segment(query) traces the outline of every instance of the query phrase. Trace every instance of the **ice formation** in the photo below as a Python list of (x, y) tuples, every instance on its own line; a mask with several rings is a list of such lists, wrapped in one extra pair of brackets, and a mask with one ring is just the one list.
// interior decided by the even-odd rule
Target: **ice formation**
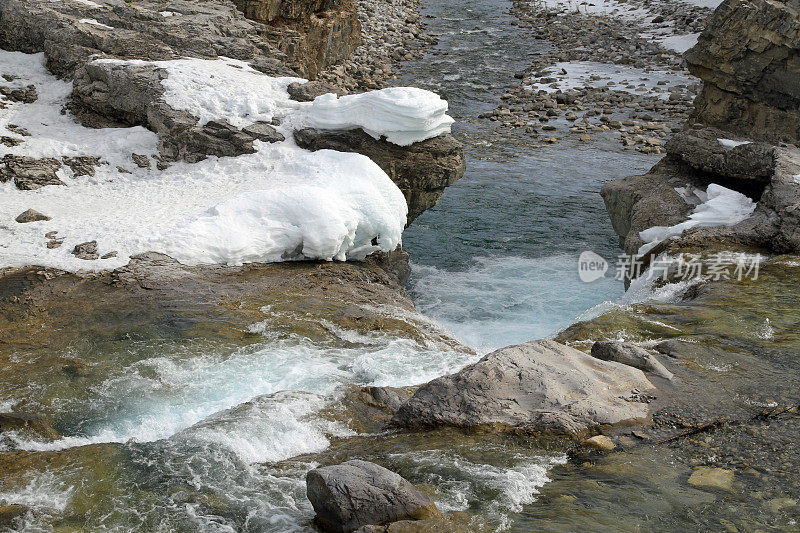
[(111, 30), (114, 29), (113, 27), (105, 24), (101, 23), (95, 19), (85, 18), (78, 20), (79, 24), (80, 23), (92, 25), (105, 29)]
[[(232, 158), (210, 157), (194, 165), (178, 161), (163, 172), (137, 167), (130, 154), (144, 155), (155, 165), (157, 136), (144, 128), (88, 129), (61, 112), (72, 91), (71, 83), (60, 81), (46, 71), (43, 55), (0, 51), (2, 72), (20, 77), (8, 84), (12, 87), (35, 85), (40, 98), (32, 104), (10, 102), (0, 115), (0, 134), (23, 141), (19, 146), (0, 146), (0, 157), (7, 154), (55, 158), (85, 156), (101, 158), (94, 176), (77, 176), (65, 165), (56, 174), (66, 186), (50, 185), (34, 191), (19, 191), (12, 182), (0, 183), (0, 267), (35, 264), (68, 270), (99, 270), (123, 266), (133, 254), (151, 251), (166, 253), (187, 264), (314, 259), (335, 260), (360, 259), (377, 250), (391, 251), (400, 243), (408, 209), (401, 191), (377, 165), (363, 155), (329, 151), (307, 152), (294, 144), (292, 130), (311, 123), (329, 128), (365, 127), (372, 135), (386, 135), (390, 141), (405, 145), (449, 130), (452, 119), (445, 114), (448, 104), (432, 93), (418, 89), (398, 88), (336, 99), (332, 94), (312, 103), (291, 101), (285, 87), (299, 78), (270, 78), (239, 61), (222, 58), (218, 60), (184, 59), (154, 63), (169, 73), (164, 81), (165, 99), (173, 108), (187, 110), (204, 122), (221, 118), (238, 127), (279, 117), (286, 142), (271, 144), (255, 141), (256, 153)], [(71, 253), (75, 245), (96, 239), (100, 254), (117, 251), (116, 258), (80, 260)], [(51, 220), (20, 224), (13, 219), (28, 208), (45, 213)], [(57, 232), (60, 247), (48, 248), (44, 233)], [(24, 137), (7, 127), (14, 123), (32, 134)]]
[[(647, 243), (638, 250), (639, 255), (646, 253), (662, 241), (682, 234), (685, 230), (695, 227), (731, 226), (748, 218), (756, 208), (756, 204), (748, 197), (736, 191), (714, 184), (709, 184), (705, 194), (705, 198), (693, 211), (688, 220), (673, 226), (656, 226), (640, 232), (640, 237)], [(699, 190), (693, 193), (698, 194)], [(702, 200), (703, 196), (698, 195)]]
[(445, 133), (449, 133), (453, 119), (447, 115), (448, 104), (433, 92), (411, 87), (396, 87), (359, 94), (338, 97), (334, 94), (328, 94), (317, 97), (312, 103), (307, 117), (308, 125), (318, 128), (334, 130), (360, 128), (375, 138), (385, 135), (388, 141), (401, 146), (406, 146)]

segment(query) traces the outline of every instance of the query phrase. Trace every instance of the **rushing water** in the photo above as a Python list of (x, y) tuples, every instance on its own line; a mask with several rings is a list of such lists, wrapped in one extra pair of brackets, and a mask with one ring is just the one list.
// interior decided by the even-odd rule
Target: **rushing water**
[(411, 252), (413, 265), (410, 290), (419, 310), (441, 322), (463, 341), (483, 350), (545, 337), (564, 327), (590, 307), (623, 295), (622, 283), (613, 279), (613, 269), (602, 279), (590, 284), (581, 282), (576, 272), (579, 253), (589, 249), (612, 261), (618, 253), (617, 240), (598, 192), (603, 182), (644, 171), (654, 164), (654, 157), (620, 150), (618, 146), (605, 141), (590, 145), (568, 142), (545, 148), (529, 148), (534, 140), (503, 139), (490, 121), (477, 119), (478, 114), (495, 107), (506, 88), (515, 82), (514, 73), (528, 66), (528, 57), (542, 52), (549, 44), (531, 38), (526, 30), (514, 25), (514, 18), (506, 13), (511, 4), (503, 0), (471, 0), (464, 2), (431, 0), (424, 3), (431, 31), (439, 36), (440, 42), (425, 59), (405, 64), (399, 83), (416, 85), (441, 93), (450, 103), (450, 113), (458, 120), (454, 132), (465, 144), (468, 168), (463, 178), (447, 189), (438, 206), (422, 214), (404, 233), (404, 246)]

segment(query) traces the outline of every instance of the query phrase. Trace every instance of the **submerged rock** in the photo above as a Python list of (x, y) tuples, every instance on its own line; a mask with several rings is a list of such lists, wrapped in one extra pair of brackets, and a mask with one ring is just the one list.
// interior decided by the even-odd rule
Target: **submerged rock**
[(19, 504), (9, 504), (11, 505), (0, 506), (0, 528), (8, 528), (8, 530), (14, 530), (21, 529), (22, 524), (17, 522), (31, 510), (28, 506)]
[(24, 436), (44, 439), (47, 440), (54, 440), (60, 437), (57, 431), (51, 426), (49, 422), (39, 415), (28, 413), (14, 413), (0, 413), (0, 433), (7, 431), (13, 431), (19, 433)]
[(507, 347), (487, 355), (478, 362), (455, 374), (439, 378), (421, 387), (400, 409), (393, 419), (393, 425), (411, 428), (447, 425), (463, 427), (497, 426), (518, 428), (531, 431), (580, 432), (596, 426), (646, 419), (649, 411), (646, 404), (635, 401), (639, 392), (654, 388), (641, 371), (618, 363), (597, 360), (576, 349), (551, 341), (534, 341), (522, 345)]
[(376, 464), (359, 460), (352, 460), (338, 465), (319, 468), (309, 471), (306, 477), (307, 495), (315, 510), (317, 523), (326, 531), (340, 533), (348, 533), (368, 525), (381, 525), (402, 520), (422, 520), (440, 517), (441, 514), (430, 497), (422, 493), (401, 476)]
[(722, 468), (708, 467), (697, 467), (688, 479), (688, 484), (702, 488), (708, 488), (727, 491), (732, 490), (732, 486), (734, 479), (734, 471)]
[(599, 341), (594, 343), (591, 349), (591, 356), (606, 361), (613, 361), (627, 365), (656, 375), (669, 380), (673, 379), (673, 374), (668, 370), (664, 366), (655, 356), (648, 351), (638, 346), (628, 343), (603, 341)]
[(614, 442), (608, 437), (604, 435), (597, 435), (584, 440), (580, 443), (584, 446), (595, 449), (605, 451), (609, 451), (614, 450), (616, 446)]

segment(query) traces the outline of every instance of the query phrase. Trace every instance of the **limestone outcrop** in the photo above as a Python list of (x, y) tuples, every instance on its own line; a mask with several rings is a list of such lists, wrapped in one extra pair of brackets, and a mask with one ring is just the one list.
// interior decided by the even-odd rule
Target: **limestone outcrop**
[(690, 229), (678, 237), (657, 245), (644, 260), (663, 252), (677, 253), (685, 249), (720, 249), (788, 253), (800, 252), (800, 56), (800, 5), (794, 0), (725, 0), (709, 19), (698, 43), (685, 57), (691, 72), (703, 80), (703, 88), (695, 103), (695, 112), (682, 132), (677, 133), (666, 145), (667, 156), (644, 175), (629, 177), (606, 184), (601, 191), (614, 228), (626, 253), (635, 254), (644, 243), (639, 233), (655, 226), (672, 226), (685, 221), (698, 204), (685, 197), (685, 191), (693, 189), (704, 190), (711, 182), (735, 190), (758, 203), (750, 218), (731, 225)]
[(797, 142), (800, 138), (800, 3), (796, 0), (725, 0), (708, 20), (696, 46), (684, 56), (691, 72), (703, 80), (703, 89), (695, 102), (696, 108), (693, 121), (741, 134), (757, 140)]

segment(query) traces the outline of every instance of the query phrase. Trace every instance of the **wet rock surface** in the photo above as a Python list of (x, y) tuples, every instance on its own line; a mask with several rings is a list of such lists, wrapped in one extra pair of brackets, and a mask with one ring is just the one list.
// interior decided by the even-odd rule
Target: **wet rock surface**
[(642, 348), (632, 344), (616, 342), (601, 341), (594, 343), (591, 349), (591, 356), (605, 361), (613, 361), (637, 368), (646, 372), (656, 375), (665, 379), (672, 379), (673, 375), (653, 354)]
[(648, 415), (648, 406), (637, 401), (636, 393), (654, 389), (641, 371), (621, 364), (599, 361), (575, 349), (550, 341), (534, 341), (526, 344), (504, 348), (490, 354), (456, 374), (439, 378), (421, 387), (408, 402), (402, 405), (392, 421), (397, 426), (415, 428), (448, 425), (461, 427), (502, 426), (533, 431), (547, 431), (577, 433), (601, 425), (644, 420)]
[(307, 493), (316, 513), (316, 521), (325, 531), (348, 533), (367, 525), (381, 525), (407, 519), (423, 520), (441, 516), (433, 501), (400, 476), (378, 465), (366, 461), (352, 460), (339, 465), (323, 467), (311, 471), (306, 475)]

